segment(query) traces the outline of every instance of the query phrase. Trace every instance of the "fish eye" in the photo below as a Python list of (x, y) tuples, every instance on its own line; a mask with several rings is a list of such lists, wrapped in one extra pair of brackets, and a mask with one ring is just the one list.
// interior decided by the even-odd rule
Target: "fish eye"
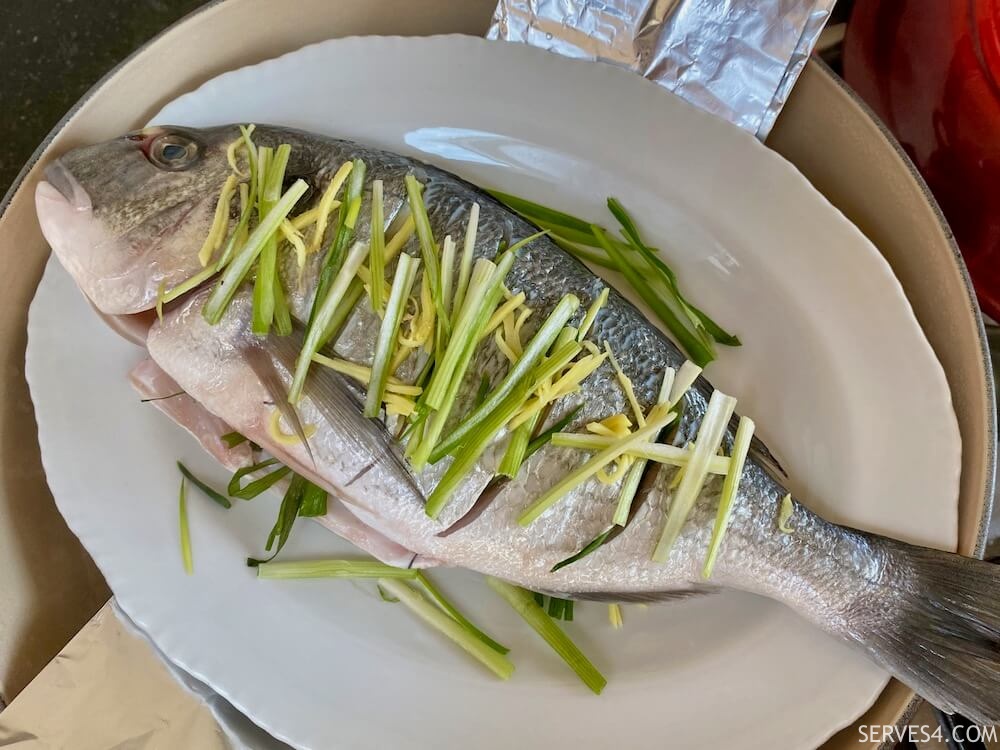
[(162, 156), (166, 161), (170, 162), (178, 160), (184, 157), (187, 153), (185, 148), (177, 144), (165, 144), (161, 150)]
[(189, 168), (197, 160), (199, 152), (197, 143), (192, 140), (176, 134), (166, 134), (156, 138), (150, 146), (148, 152), (149, 160), (159, 168), (169, 171), (179, 171)]

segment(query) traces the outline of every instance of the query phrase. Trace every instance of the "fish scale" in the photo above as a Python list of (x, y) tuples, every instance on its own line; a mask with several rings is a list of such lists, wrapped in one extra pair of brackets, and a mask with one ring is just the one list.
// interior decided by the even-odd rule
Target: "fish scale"
[[(793, 500), (787, 534), (777, 523), (785, 489), (769, 470), (773, 462), (759, 440), (749, 455), (710, 582), (701, 577), (724, 479), (709, 476), (664, 563), (650, 560), (674, 498), (675, 469), (650, 463), (631, 522), (618, 536), (592, 554), (553, 573), (551, 568), (608, 527), (619, 489), (591, 479), (574, 488), (526, 528), (517, 522), (526, 507), (585, 460), (581, 452), (548, 444), (531, 456), (478, 517), (449, 536), (437, 535), (476, 501), (491, 477), (508, 438), (502, 429), (437, 520), (427, 517), (422, 499), (438, 482), (450, 459), (429, 467), (414, 481), (383, 430), (365, 419), (338, 379), (314, 364), (298, 411), (303, 422), (316, 428), (308, 446), (276, 444), (266, 428), (276, 396), (251, 367), (248, 346), (271, 357), (279, 378), (291, 381), (284, 343), (251, 334), (252, 294), (248, 285), (237, 291), (220, 324), (211, 326), (200, 313), (210, 289), (194, 290), (167, 306), (161, 323), (152, 323), (146, 341), (149, 356), (203, 409), (261, 445), (286, 465), (332, 492), (340, 518), (329, 522), (363, 543), (366, 528), (377, 533), (378, 547), (417, 552), (409, 564), (462, 566), (534, 589), (582, 599), (667, 599), (728, 587), (761, 594), (783, 603), (834, 636), (855, 644), (877, 663), (946, 711), (960, 711), (980, 723), (1000, 722), (1000, 575), (998, 567), (829, 523)], [(161, 287), (172, 288), (201, 270), (196, 257), (211, 224), (214, 203), (229, 171), (225, 150), (240, 133), (235, 125), (203, 130), (160, 126), (67, 153), (50, 166), (36, 196), (41, 226), (57, 255), (96, 307), (107, 316), (127, 316), (132, 330), (148, 319)], [(374, 179), (383, 179), (388, 222), (406, 204), (404, 178), (412, 172), (422, 183), (435, 239), (451, 234), (461, 248), (472, 202), (482, 205), (475, 256), (493, 259), (502, 240), (516, 241), (536, 232), (533, 227), (478, 188), (440, 169), (365, 145), (262, 125), (253, 134), (259, 144), (292, 146), (286, 177), (307, 179), (312, 190), (296, 211), (316, 206), (331, 176), (345, 161), (360, 158), (367, 164), (365, 195)], [(681, 351), (613, 289), (588, 335), (597, 343), (609, 341), (644, 410), (654, 404), (665, 369), (683, 364)], [(521, 248), (506, 282), (534, 310), (525, 331), (533, 332), (564, 294), (574, 293), (582, 304), (575, 323), (606, 284), (543, 235)], [(550, 421), (583, 404), (569, 430), (630, 408), (607, 361), (551, 409)], [(281, 251), (281, 275), (294, 317), (307, 321), (324, 253), (311, 255), (301, 273), (291, 252)], [(333, 348), (341, 357), (369, 364), (379, 321), (362, 299)], [(495, 386), (508, 364), (488, 338), (476, 350), (448, 429), (469, 410), (484, 372)], [(701, 377), (685, 396), (671, 439), (680, 446), (696, 438), (713, 388)], [(370, 212), (366, 203), (359, 214), (355, 240), (367, 241)], [(738, 417), (734, 417), (722, 441), (730, 449)], [(166, 142), (184, 146), (172, 157), (160, 148)], [(403, 251), (421, 256), (415, 237)], [(399, 372), (415, 378), (416, 366)]]

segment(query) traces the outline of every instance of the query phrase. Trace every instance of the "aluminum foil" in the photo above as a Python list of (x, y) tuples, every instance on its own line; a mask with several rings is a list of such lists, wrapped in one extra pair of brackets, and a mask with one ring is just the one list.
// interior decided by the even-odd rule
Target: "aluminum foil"
[(623, 66), (667, 88), (697, 106), (733, 122), (763, 140), (772, 127), (829, 16), (834, 0), (499, 0), (487, 38), (526, 43), (571, 57), (600, 60)]

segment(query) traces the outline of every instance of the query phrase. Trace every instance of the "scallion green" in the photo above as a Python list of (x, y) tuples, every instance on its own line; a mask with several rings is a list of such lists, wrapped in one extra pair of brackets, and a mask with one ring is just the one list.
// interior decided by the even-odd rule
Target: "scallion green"
[(582, 342), (586, 337), (597, 316), (607, 301), (610, 291), (610, 287), (605, 287), (590, 305), (579, 327), (577, 339)]
[(506, 449), (496, 472), (497, 476), (504, 476), (512, 479), (517, 475), (526, 457), (528, 445), (541, 414), (539, 413), (532, 416), (529, 420), (515, 428), (512, 433)]
[(452, 326), (454, 327), (457, 322), (458, 315), (466, 295), (470, 279), (475, 252), (475, 246), (478, 230), (480, 207), (478, 203), (473, 203), (470, 209), (470, 213), (465, 235), (461, 260), (459, 266), (459, 273), (456, 285), (452, 309)]
[(484, 373), (481, 379), (473, 404), (474, 408), (482, 404), (485, 400), (490, 390), (490, 380), (489, 375)]
[(497, 269), (496, 265), (485, 259), (477, 259), (470, 281), (468, 295), (462, 309), (449, 346), (441, 362), (436, 362), (428, 387), (425, 391), (422, 399), (429, 409), (438, 409), (444, 401), (450, 382), (450, 377), (446, 374), (454, 371), (469, 339), (479, 337), (473, 329), (479, 313), (491, 289)]
[(558, 236), (552, 238), (558, 246), (574, 257), (587, 263), (609, 270), (616, 271), (617, 267), (604, 253), (587, 249), (576, 244), (569, 242)]
[[(608, 237), (602, 228), (556, 210), (504, 193), (493, 191), (493, 195), (514, 210), (543, 229), (551, 231), (554, 241), (569, 253), (586, 262), (623, 273), (634, 288), (654, 310), (693, 358), (703, 363), (706, 356), (714, 356), (713, 342), (731, 346), (741, 345), (739, 339), (726, 331), (701, 310), (689, 302), (681, 293), (676, 275), (654, 249), (644, 243), (633, 221), (619, 201), (608, 198), (608, 209), (620, 224), (625, 243)], [(603, 249), (604, 253), (592, 252), (588, 247)], [(641, 280), (644, 284), (636, 286), (635, 279)], [(649, 299), (656, 299), (658, 304), (650, 304)], [(608, 243), (614, 249), (609, 252)]]
[(558, 620), (562, 618), (563, 607), (565, 600), (554, 596), (549, 598), (547, 612), (550, 617)]
[[(269, 534), (265, 547), (265, 551), (271, 551), (274, 546), (274, 551), (269, 558), (263, 560), (252, 558), (247, 558), (247, 566), (252, 567), (257, 567), (262, 564), (269, 563), (278, 555), (289, 538), (291, 530), (299, 513), (308, 481), (299, 475), (293, 474), (282, 500), (276, 521)], [(286, 473), (289, 471), (287, 467), (283, 467)], [(277, 545), (273, 544), (277, 541)]]
[[(404, 253), (400, 255), (388, 302), (380, 325), (366, 397), (364, 411), (365, 417), (376, 418), (381, 410), (386, 384), (390, 375), (389, 369), (393, 358), (400, 325), (404, 311), (413, 283), (419, 261)], [(373, 284), (381, 283), (380, 280), (373, 279)]]
[(319, 559), (320, 560), (290, 561), (261, 563), (257, 568), (257, 577), (264, 579), (305, 579), (328, 578), (393, 578), (416, 579), (419, 574), (416, 570), (391, 566), (380, 562), (367, 560)]
[(546, 444), (550, 442), (555, 434), (560, 432), (568, 426), (583, 407), (583, 403), (580, 403), (562, 417), (531, 440), (526, 449), (525, 460), (540, 449)]
[(162, 306), (180, 297), (199, 286), (203, 283), (217, 274), (219, 269), (217, 265), (210, 265), (179, 284), (177, 286), (165, 291), (158, 299), (158, 303), (160, 306), (158, 310), (160, 320), (162, 320)]
[(242, 479), (248, 475), (277, 464), (279, 460), (272, 458), (240, 469), (235, 472), (227, 487), (227, 494), (231, 497), (247, 500), (255, 498), (289, 473), (290, 469), (283, 466), (257, 479), (250, 482), (245, 486), (241, 486)]
[(694, 384), (698, 377), (702, 373), (702, 368), (689, 361), (685, 361), (677, 371), (670, 389), (669, 401), (672, 405), (676, 405), (684, 395)]
[(335, 342), (354, 309), (364, 294), (364, 286), (359, 278), (355, 277), (350, 283), (341, 303), (334, 312), (323, 336), (323, 343), (321, 347)]
[(703, 366), (714, 359), (714, 353), (709, 342), (707, 343), (688, 328), (667, 304), (664, 297), (656, 293), (636, 267), (631, 264), (622, 256), (621, 252), (609, 239), (603, 229), (593, 224), (593, 232), (598, 241), (630, 284), (644, 301), (664, 323), (689, 355), (698, 365)]
[(677, 416), (658, 405), (653, 407), (648, 416), (646, 426), (639, 429), (625, 438), (616, 441), (559, 481), (526, 509), (517, 519), (520, 525), (527, 526), (574, 488), (595, 474), (609, 462), (630, 451), (631, 447), (648, 440), (650, 436), (656, 435), (667, 424)]
[(456, 247), (451, 235), (447, 235), (444, 240), (441, 251), (441, 277), (442, 301), (446, 314), (446, 319), (449, 323), (446, 329), (450, 330), (450, 319), (455, 283), (454, 276)]
[(245, 442), (247, 442), (248, 438), (238, 432), (233, 431), (220, 436), (220, 440), (227, 445), (228, 448), (232, 449)]
[(711, 318), (700, 309), (692, 305), (681, 293), (676, 275), (662, 259), (659, 253), (644, 243), (633, 220), (618, 200), (612, 197), (608, 199), (607, 204), (609, 209), (621, 226), (623, 233), (630, 243), (642, 256), (653, 270), (661, 275), (667, 288), (676, 296), (677, 300), (689, 315), (695, 325), (702, 327), (716, 342), (728, 346), (741, 346), (740, 339), (724, 330)]
[(534, 599), (534, 595), (530, 592), (493, 577), (487, 577), (487, 582), (549, 645), (559, 656), (579, 677), (590, 690), (597, 694), (601, 693), (607, 682), (605, 678), (566, 634), (545, 612)]
[(564, 326), (575, 313), (579, 306), (579, 300), (575, 295), (567, 294), (558, 303), (524, 349), (523, 354), (509, 370), (504, 378), (480, 406), (473, 410), (452, 432), (448, 439), (434, 450), (430, 455), (430, 459), (433, 463), (446, 455), (462, 442), (466, 436), (493, 410), (529, 377), (538, 362), (549, 349)]
[(383, 180), (373, 180), (372, 185), (372, 196), (370, 234), (370, 254), (369, 267), (372, 279), (370, 291), (372, 310), (379, 315), (383, 315), (384, 297), (385, 259), (385, 237)]
[(716, 390), (712, 395), (695, 439), (693, 453), (678, 487), (671, 500), (663, 530), (652, 557), (655, 562), (665, 562), (680, 531), (700, 493), (708, 473), (708, 466), (718, 449), (735, 406), (735, 399)]
[(727, 528), (731, 517), (747, 455), (749, 451), (755, 427), (754, 422), (746, 417), (740, 417), (731, 452), (731, 466), (725, 477), (708, 551), (702, 572), (704, 578), (710, 578)]
[(307, 481), (303, 493), (302, 501), (297, 514), (301, 517), (321, 517), (326, 515), (328, 507), (328, 494), (326, 490), (316, 485), (311, 482)]
[(304, 180), (298, 179), (285, 193), (251, 233), (245, 244), (226, 267), (205, 305), (203, 315), (210, 324), (217, 324), (224, 313), (233, 297), (266, 243), (278, 229), (281, 222), (285, 219), (301, 196), (306, 192), (308, 185)]
[(367, 254), (368, 246), (359, 242), (354, 245), (329, 288), (325, 298), (321, 302), (308, 329), (296, 363), (295, 371), (288, 397), (289, 403), (296, 404), (301, 397), (313, 355), (317, 353), (325, 342), (326, 332), (337, 310), (342, 304), (357, 271)]
[(469, 632), (464, 626), (430, 602), (414, 588), (399, 579), (381, 578), (378, 583), (386, 592), (395, 597), (415, 614), (455, 643), (502, 679), (508, 679), (514, 671), (514, 664), (504, 655), (499, 653)]
[[(634, 499), (647, 466), (648, 459), (638, 458), (628, 469), (619, 491), (618, 503), (612, 518), (612, 523), (623, 528), (628, 520)], [(673, 402), (670, 399), (676, 377), (676, 371), (672, 368), (665, 368), (658, 395), (657, 403), (673, 406)], [(656, 442), (656, 436), (652, 436), (648, 442)]]
[(550, 229), (571, 242), (592, 246), (597, 246), (589, 223), (565, 213), (554, 209), (548, 208), (507, 193), (490, 190), (490, 194), (517, 212), (522, 214), (541, 227)]
[(186, 489), (186, 479), (182, 476), (179, 493), (179, 530), (181, 553), (185, 572), (190, 576), (193, 572), (193, 557), (187, 508)]
[(280, 336), (286, 336), (291, 334), (292, 330), (292, 324), (290, 310), (289, 310), (279, 274), (274, 274), (273, 295), (274, 306), (273, 315), (273, 320), (274, 332)]
[(452, 494), (474, 467), (479, 458), (492, 441), (496, 435), (521, 407), (528, 392), (523, 386), (519, 391), (510, 394), (506, 400), (491, 411), (468, 435), (464, 443), (456, 453), (454, 459), (429, 496), (425, 505), (425, 513), (432, 518), (436, 518), (450, 499)]
[(505, 252), (514, 253), (540, 237), (550, 234), (550, 230), (544, 229), (543, 230), (523, 238), (512, 245), (505, 249)]
[[(277, 276), (277, 257), (278, 241), (275, 233), (265, 243), (258, 260), (253, 292), (252, 332), (258, 335), (267, 335), (270, 331), (276, 308), (275, 289), (280, 282)], [(281, 144), (273, 153), (266, 151), (266, 171), (262, 170), (260, 179), (262, 186), (258, 195), (258, 218), (262, 222), (273, 208), (279, 197), (291, 149), (290, 144)]]
[[(652, 442), (634, 444), (627, 452), (632, 457), (678, 467), (688, 465), (692, 456), (691, 450), (677, 446)], [(590, 451), (601, 451), (617, 443), (621, 439), (616, 437), (581, 433), (569, 433), (559, 432), (552, 436), (551, 441), (554, 446), (572, 448)], [(727, 473), (731, 464), (730, 458), (716, 455), (711, 457), (708, 466), (708, 473), (722, 475)]]
[[(436, 410), (426, 424), (419, 445), (412, 455), (411, 461), (415, 469), (420, 470), (424, 467), (439, 438), (451, 411), (483, 329), (502, 294), (503, 282), (513, 263), (513, 256), (508, 254), (503, 256), (495, 266), (487, 261), (492, 270), (487, 281), (482, 284), (483, 295), (477, 300), (471, 292), (467, 297), (462, 316), (440, 362), (435, 362), (435, 368), (428, 385), (421, 397), (426, 406)], [(474, 267), (473, 280), (478, 275)]]
[(344, 199), (338, 211), (337, 223), (333, 239), (323, 261), (308, 321), (308, 328), (311, 330), (323, 302), (327, 297), (331, 286), (339, 275), (348, 248), (354, 235), (355, 223), (360, 211), (364, 181), (366, 173), (366, 166), (364, 160), (354, 159), (349, 174), (349, 180)]
[(618, 525), (612, 525), (581, 548), (579, 551), (555, 564), (550, 571), (554, 573), (562, 568), (574, 563), (594, 552), (612, 538), (620, 528)]
[(445, 327), (450, 328), (450, 324), (444, 304), (443, 295), (440, 260), (438, 256), (438, 248), (434, 240), (426, 206), (423, 199), (423, 185), (411, 174), (405, 177), (405, 183), (410, 210), (414, 220), (424, 266), (424, 271), (428, 276), (431, 292), (438, 318), (444, 321)]
[(231, 508), (231, 504), (230, 500), (191, 473), (183, 463), (177, 461), (178, 468), (182, 475), (206, 495), (210, 499), (225, 508)]
[(499, 654), (507, 654), (510, 650), (493, 639), (479, 629), (455, 607), (432, 581), (428, 575), (417, 569), (415, 577), (422, 585), (432, 600), (445, 612), (472, 634)]

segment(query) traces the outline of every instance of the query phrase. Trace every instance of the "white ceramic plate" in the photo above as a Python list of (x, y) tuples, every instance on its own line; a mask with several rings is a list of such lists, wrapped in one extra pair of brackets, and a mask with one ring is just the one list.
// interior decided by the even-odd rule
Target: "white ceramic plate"
[[(512, 648), (518, 672), (509, 684), (500, 684), (398, 608), (381, 603), (369, 588), (344, 582), (258, 582), (242, 561), (259, 550), (276, 513), (276, 498), (262, 498), (226, 512), (194, 495), (190, 504), (196, 575), (183, 575), (177, 544), (175, 457), (221, 486), (226, 478), (185, 434), (132, 395), (124, 375), (141, 354), (101, 325), (58, 265), (51, 261), (31, 310), (27, 366), (46, 471), (59, 507), (103, 571), (123, 608), (173, 661), (210, 684), (274, 735), (302, 747), (676, 747), (807, 748), (815, 745), (866, 709), (887, 679), (864, 658), (772, 602), (734, 592), (646, 610), (627, 607), (625, 630), (611, 631), (603, 606), (582, 604), (569, 630), (611, 680), (603, 697), (594, 697), (471, 573), (442, 573), (445, 588), (479, 621)], [(338, 39), (221, 76), (169, 105), (154, 120), (195, 126), (237, 121), (273, 122), (367, 141), (442, 164), (465, 177), (590, 217), (603, 217), (604, 197), (615, 194), (639, 219), (648, 237), (668, 254), (690, 295), (743, 337), (744, 348), (725, 351), (708, 373), (759, 423), (762, 435), (792, 475), (792, 490), (828, 517), (942, 548), (954, 548), (960, 441), (944, 375), (889, 268), (875, 249), (788, 164), (740, 131), (625, 71), (468, 37)], [(346, 554), (348, 546), (313, 524), (299, 523), (285, 557)]]

